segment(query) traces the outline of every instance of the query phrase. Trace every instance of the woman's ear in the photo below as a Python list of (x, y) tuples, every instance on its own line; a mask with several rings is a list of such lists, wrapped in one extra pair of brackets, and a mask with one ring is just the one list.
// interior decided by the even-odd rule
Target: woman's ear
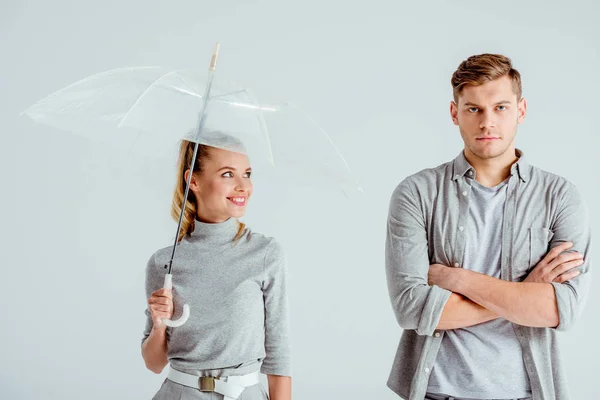
[[(199, 191), (200, 188), (196, 179), (196, 177), (193, 173), (191, 178), (190, 185), (190, 191), (196, 192)], [(185, 171), (184, 176), (184, 177), (186, 184), (189, 178), (190, 171), (189, 169)]]

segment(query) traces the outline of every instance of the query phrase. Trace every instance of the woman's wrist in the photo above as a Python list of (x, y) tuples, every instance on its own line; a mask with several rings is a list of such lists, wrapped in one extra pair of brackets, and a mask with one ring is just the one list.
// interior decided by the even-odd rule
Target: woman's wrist
[(163, 324), (159, 325), (155, 324), (152, 329), (151, 334), (152, 335), (157, 337), (161, 337), (166, 336), (166, 332), (167, 326)]

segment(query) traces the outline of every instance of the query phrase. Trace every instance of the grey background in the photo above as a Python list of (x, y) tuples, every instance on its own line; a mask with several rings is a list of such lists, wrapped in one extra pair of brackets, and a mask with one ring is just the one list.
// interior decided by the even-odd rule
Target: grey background
[[(60, 131), (33, 124), (17, 114), (38, 99), (78, 79), (111, 68), (142, 65), (206, 68), (214, 42), (221, 42), (220, 71), (266, 93), (293, 101), (318, 120), (336, 141), (365, 188), (364, 196), (347, 200), (334, 194), (280, 187), (255, 177), (255, 194), (245, 221), (258, 231), (279, 238), (289, 258), (294, 358), (294, 399), (395, 399), (385, 384), (400, 333), (386, 293), (383, 253), (387, 208), (391, 191), (406, 175), (451, 159), (462, 149), (461, 139), (449, 116), (450, 75), (464, 58), (480, 52), (499, 52), (511, 57), (523, 76), (529, 113), (516, 138), (532, 164), (567, 177), (579, 187), (590, 207), (593, 230), (600, 233), (598, 136), (600, 7), (592, 1), (550, 2), (408, 2), (375, 0), (367, 2), (279, 1), (17, 1), (2, 0), (0, 8), (0, 145), (2, 280), (0, 338), (0, 398), (5, 399), (148, 399), (164, 379), (146, 370), (139, 352), (145, 302), (143, 286), (145, 261), (156, 248), (169, 244), (175, 227), (168, 215), (173, 176), (173, 165), (129, 160), (113, 150)], [(560, 336), (573, 399), (597, 399), (600, 358), (597, 281), (593, 284), (588, 306), (575, 329)]]

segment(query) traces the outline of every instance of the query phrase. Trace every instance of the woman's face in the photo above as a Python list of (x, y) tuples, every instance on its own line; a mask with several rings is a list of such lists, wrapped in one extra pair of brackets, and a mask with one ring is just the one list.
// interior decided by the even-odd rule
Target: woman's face
[(253, 191), (253, 187), (250, 176), (251, 170), (248, 157), (243, 154), (215, 148), (209, 148), (208, 157), (203, 159), (203, 173), (194, 173), (190, 188), (195, 194), (198, 205), (198, 219), (203, 222), (214, 223), (223, 222), (231, 217), (238, 218), (242, 217), (245, 213), (248, 201)]

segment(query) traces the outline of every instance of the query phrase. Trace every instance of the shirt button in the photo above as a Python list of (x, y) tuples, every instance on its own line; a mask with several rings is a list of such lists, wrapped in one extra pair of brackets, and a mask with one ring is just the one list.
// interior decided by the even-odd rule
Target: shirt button
[(438, 338), (442, 335), (438, 332), (435, 332), (434, 336)]
[(454, 267), (458, 268), (460, 266), (459, 263), (454, 263)]
[(427, 372), (427, 375), (430, 371), (430, 370), (427, 366), (424, 370), (426, 374)]
[(464, 227), (463, 226), (459, 226), (459, 230), (462, 231), (464, 230)]
[(469, 176), (472, 176), (473, 175), (473, 171), (469, 170), (468, 173)]
[(468, 192), (467, 194), (467, 191), (464, 191), (462, 192), (463, 196), (467, 196)]

